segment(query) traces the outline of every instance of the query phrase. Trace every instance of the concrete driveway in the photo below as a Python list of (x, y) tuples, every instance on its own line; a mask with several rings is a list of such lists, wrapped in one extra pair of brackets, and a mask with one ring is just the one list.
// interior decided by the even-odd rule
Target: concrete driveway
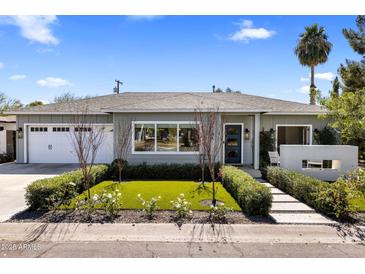
[(5, 221), (13, 215), (25, 209), (26, 205), (24, 197), (25, 191), (25, 187), (32, 182), (39, 179), (51, 177), (58, 175), (62, 173), (76, 169), (78, 165), (70, 164), (22, 164), (9, 163), (0, 165), (0, 222)]

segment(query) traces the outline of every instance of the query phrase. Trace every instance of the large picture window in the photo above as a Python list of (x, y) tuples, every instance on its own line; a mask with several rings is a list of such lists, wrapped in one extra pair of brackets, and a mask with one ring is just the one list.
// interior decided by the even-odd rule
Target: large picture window
[(199, 150), (196, 131), (196, 127), (193, 123), (185, 122), (134, 122), (134, 133), (133, 152), (138, 153), (194, 153)]
[(171, 151), (176, 152), (177, 150), (177, 124), (157, 124), (157, 151)]
[(191, 124), (180, 124), (179, 127), (179, 151), (186, 151), (190, 152), (194, 151), (198, 151), (198, 146), (199, 146), (197, 138), (197, 129), (195, 125)]
[(153, 124), (135, 124), (134, 127), (134, 151), (155, 151), (155, 125)]

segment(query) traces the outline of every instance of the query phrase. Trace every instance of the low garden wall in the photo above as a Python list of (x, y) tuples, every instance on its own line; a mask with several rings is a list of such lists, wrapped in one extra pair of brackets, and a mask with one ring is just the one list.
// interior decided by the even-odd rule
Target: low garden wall
[(280, 166), (284, 168), (326, 181), (336, 181), (341, 176), (347, 173), (358, 166), (358, 146), (342, 145), (280, 145)]

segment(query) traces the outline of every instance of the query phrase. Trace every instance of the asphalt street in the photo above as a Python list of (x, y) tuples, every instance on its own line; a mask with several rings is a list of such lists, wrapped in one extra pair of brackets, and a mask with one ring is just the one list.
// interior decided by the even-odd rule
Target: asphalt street
[(34, 242), (25, 244), (20, 242), (4, 242), (0, 242), (1, 248), (1, 257), (6, 258), (12, 258), (16, 257), (27, 258), (39, 258), (43, 257), (54, 258), (143, 258), (203, 258), (207, 257), (240, 258), (303, 258), (316, 258), (365, 257), (365, 244), (315, 244), (281, 243), (178, 243), (156, 242), (122, 242), (118, 241), (110, 242)]

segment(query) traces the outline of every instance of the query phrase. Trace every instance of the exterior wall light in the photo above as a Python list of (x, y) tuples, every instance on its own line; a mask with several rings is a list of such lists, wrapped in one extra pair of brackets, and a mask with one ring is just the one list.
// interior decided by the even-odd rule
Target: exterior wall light
[(22, 139), (23, 137), (23, 128), (19, 127), (17, 131), (18, 139)]
[(245, 140), (249, 140), (250, 138), (250, 132), (248, 128), (245, 128), (245, 131), (244, 136)]

